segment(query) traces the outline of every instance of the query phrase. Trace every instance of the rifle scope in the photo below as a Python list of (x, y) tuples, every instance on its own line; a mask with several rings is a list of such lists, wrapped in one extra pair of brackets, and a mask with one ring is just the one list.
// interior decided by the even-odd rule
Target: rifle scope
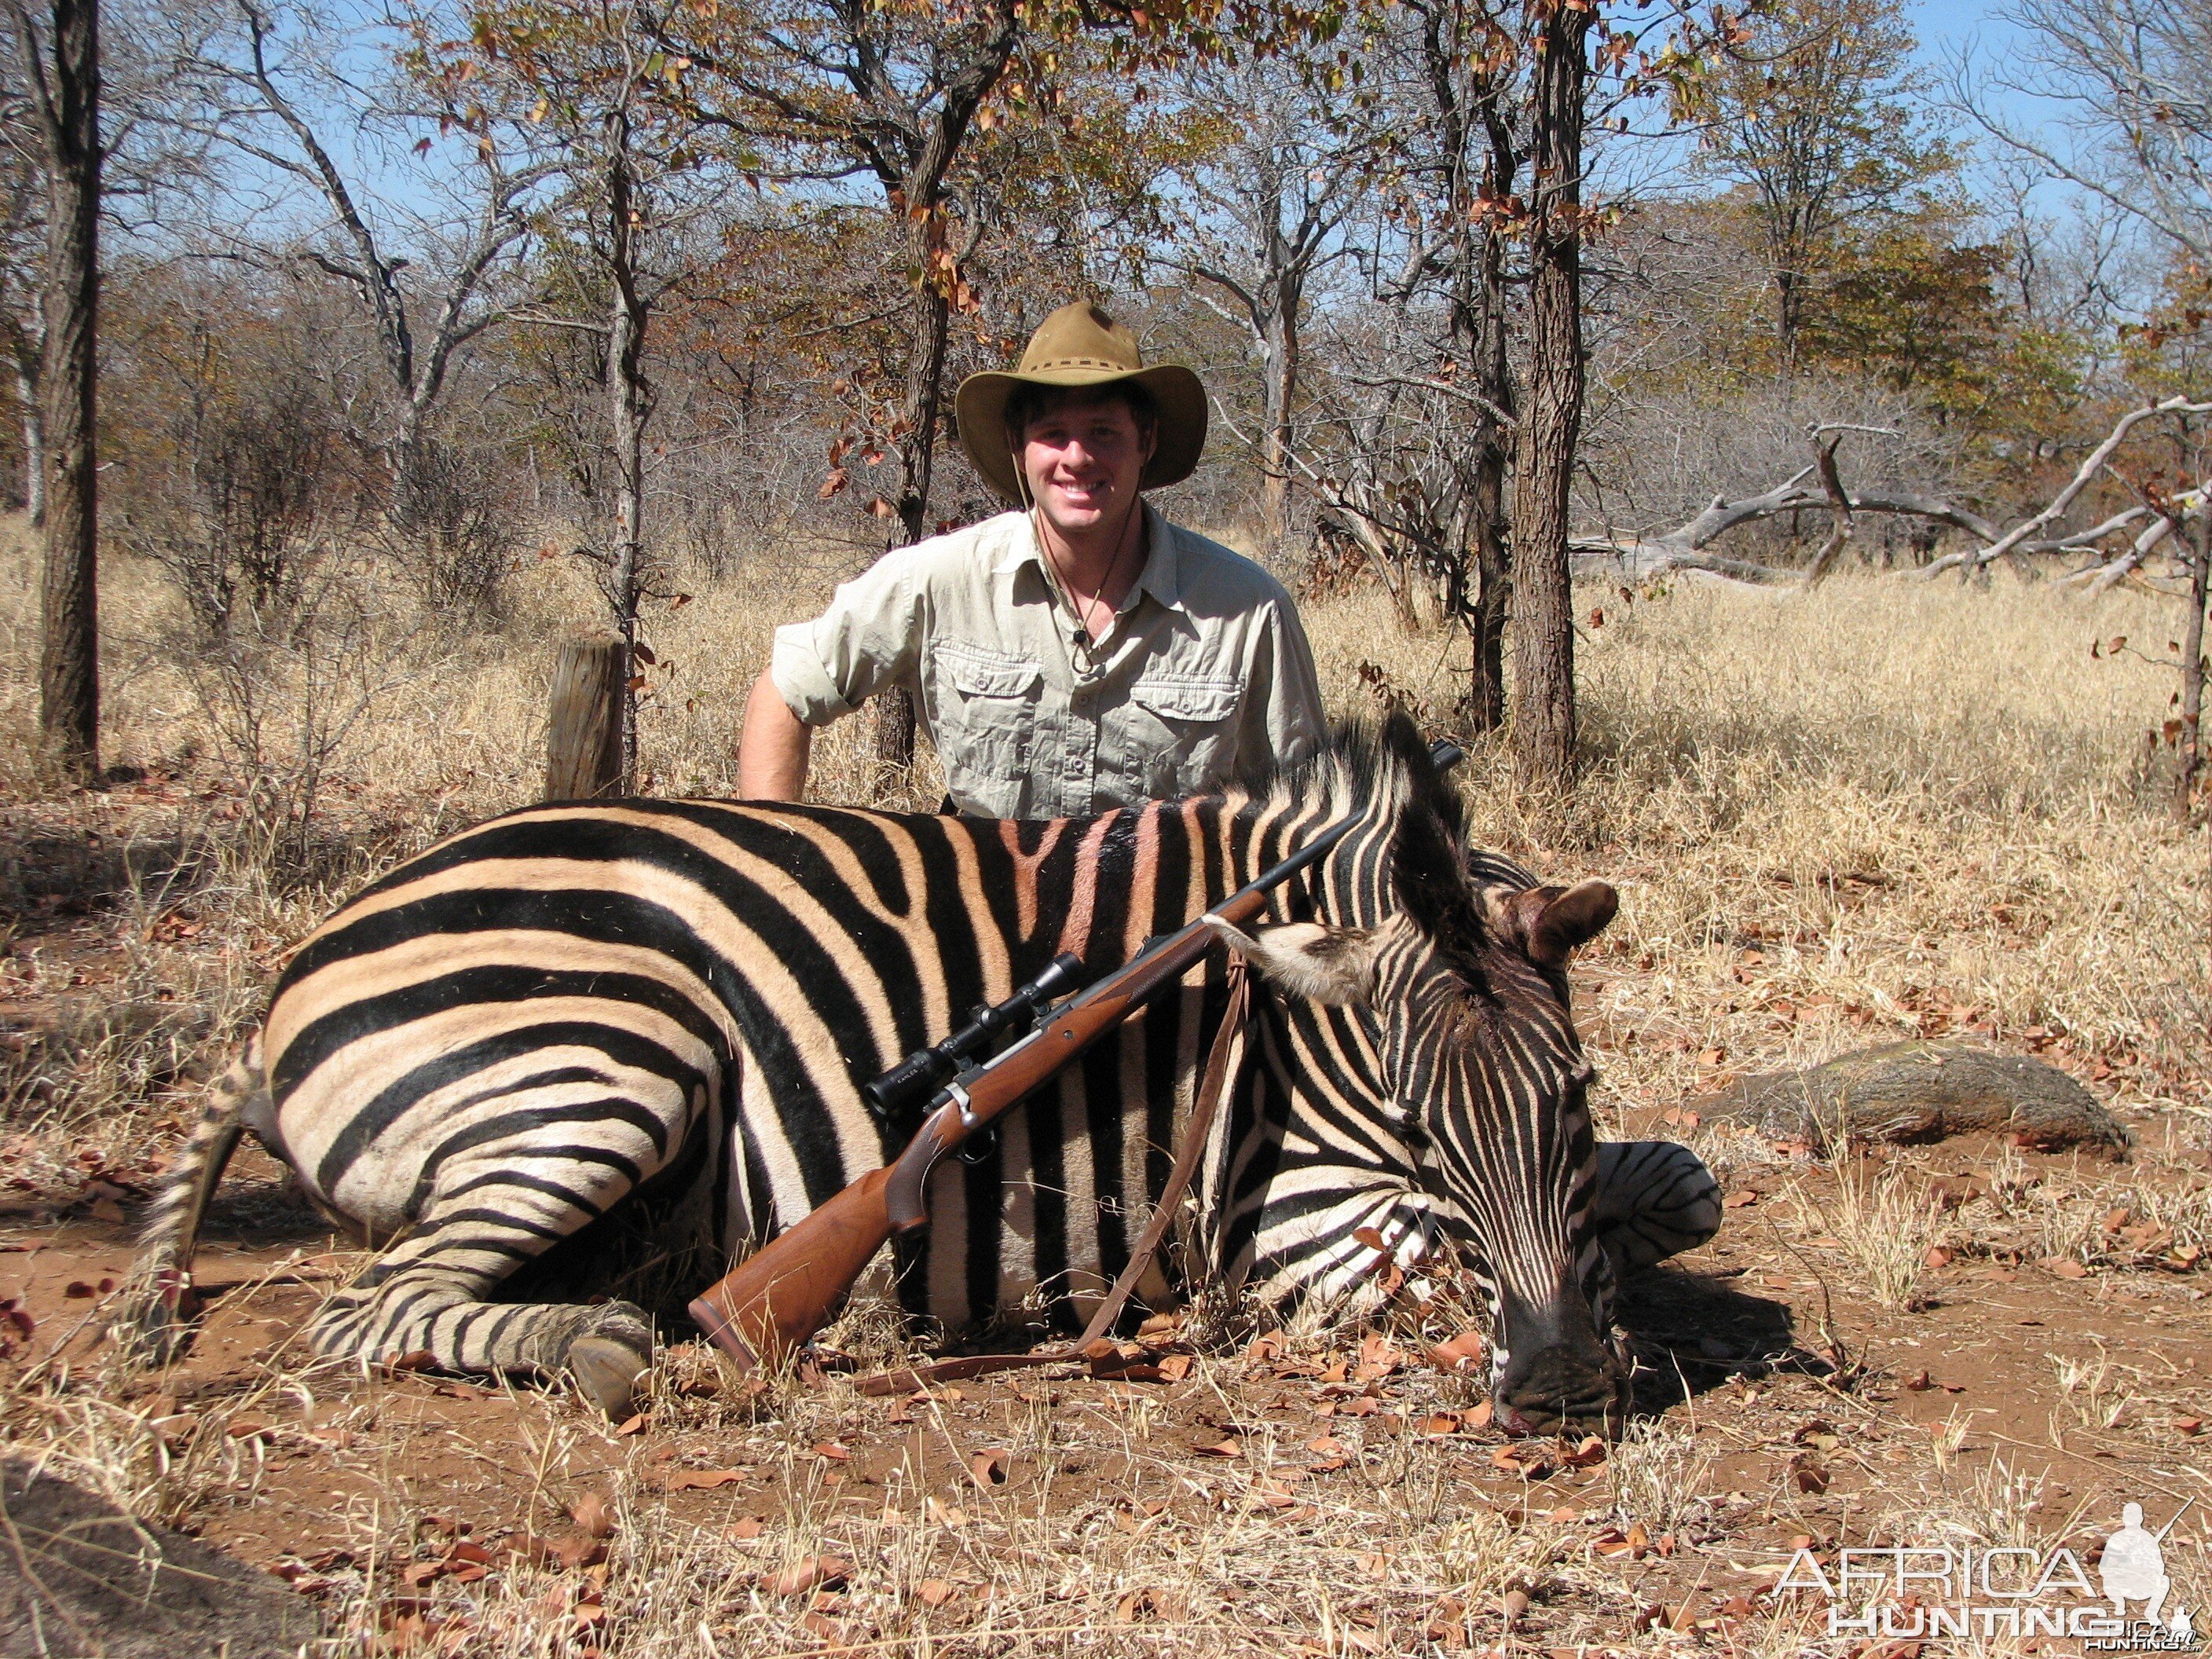
[(979, 1006), (970, 1012), (969, 1021), (936, 1045), (917, 1049), (884, 1073), (864, 1085), (861, 1093), (873, 1111), (887, 1119), (917, 1097), (925, 1098), (1004, 1038), (1042, 1018), (1052, 1000), (1077, 988), (1085, 971), (1079, 957), (1061, 952), (1032, 979), (996, 1006)]

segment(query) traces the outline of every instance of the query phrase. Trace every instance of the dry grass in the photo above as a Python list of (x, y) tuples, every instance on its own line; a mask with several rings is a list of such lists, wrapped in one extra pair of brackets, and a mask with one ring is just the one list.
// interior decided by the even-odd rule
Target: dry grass
[[(2212, 1240), (2212, 1195), (2157, 1162), (2208, 1145), (2204, 840), (2171, 824), (2140, 746), (2172, 690), (2168, 674), (2130, 658), (2089, 659), (2094, 637), (2164, 638), (2167, 602), (2124, 592), (2087, 605), (2043, 587), (1910, 586), (1845, 577), (1788, 598), (1693, 581), (1633, 597), (1587, 592), (1579, 670), (1590, 775), (1570, 810), (1516, 799), (1498, 751), (1477, 744), (1462, 775), (1481, 836), (1552, 878), (1600, 873), (1623, 888), (1623, 916), (1584, 962), (1578, 1002), (1608, 1115), (1687, 1104), (1739, 1072), (1802, 1064), (1882, 1038), (1963, 1030), (2068, 1065), (2118, 1103), (2179, 1130), (2131, 1169), (2041, 1174), (2007, 1152), (1955, 1214), (1929, 1206), (1911, 1166), (1797, 1180), (1803, 1203), (1759, 1209), (1895, 1328), (1923, 1302), (1928, 1246), (1942, 1240), (2148, 1280)], [(886, 1477), (857, 1517), (813, 1447), (875, 1431), (882, 1410), (842, 1389), (714, 1395), (712, 1356), (678, 1349), (658, 1377), (653, 1419), (686, 1450), (774, 1472), (750, 1536), (672, 1507), (646, 1452), (550, 1395), (516, 1393), (511, 1419), (528, 1446), (528, 1524), (544, 1529), (592, 1480), (617, 1516), (603, 1571), (522, 1565), (394, 1600), (394, 1571), (445, 1549), (385, 1386), (309, 1365), (280, 1345), (240, 1386), (170, 1424), (86, 1342), (9, 1382), (0, 1431), (146, 1515), (206, 1525), (256, 1497), (271, 1435), (230, 1432), (240, 1421), (284, 1422), (375, 1474), (375, 1500), (333, 1506), (322, 1546), (348, 1552), (319, 1577), (350, 1650), (715, 1656), (819, 1648), (851, 1654), (1392, 1653), (1504, 1644), (1516, 1593), (1554, 1610), (1545, 1642), (1633, 1629), (1639, 1648), (1687, 1650), (1705, 1639), (1591, 1539), (1599, 1521), (1683, 1538), (1701, 1583), (1761, 1528), (1834, 1534), (1806, 1492), (1741, 1461), (1807, 1455), (1751, 1388), (1638, 1424), (1570, 1504), (1557, 1488), (1514, 1516), (1468, 1498), (1466, 1443), (1330, 1419), (1346, 1464), (1322, 1484), (1303, 1440), (1256, 1434), (1233, 1464), (1189, 1461), (1188, 1400), (1229, 1413), (1243, 1372), (1235, 1354), (1202, 1356), (1179, 1406), (1139, 1390), (1125, 1407), (1001, 1391), (1006, 1409), (932, 1400), (905, 1432), (958, 1466), (988, 1441), (1020, 1472), (1006, 1487), (933, 1486), (920, 1460)], [(39, 840), (131, 849), (119, 899), (72, 932), (67, 897), (5, 889), (22, 941), (0, 961), (11, 1044), (0, 1056), (0, 1148), (40, 1190), (70, 1194), (88, 1168), (142, 1162), (256, 1005), (278, 952), (345, 889), (449, 830), (536, 793), (550, 639), (595, 603), (575, 570), (532, 561), (503, 635), (454, 638), (392, 615), (411, 666), (337, 756), (323, 795), (325, 836), (308, 866), (274, 867), (243, 840), (211, 728), (165, 651), (167, 601), (143, 569), (108, 572), (110, 761), (148, 769), (143, 784), (70, 795), (29, 759), (34, 602), (20, 539), (0, 552), (0, 828), (15, 857)], [(655, 793), (726, 792), (738, 716), (775, 621), (806, 613), (828, 586), (819, 572), (781, 576), (768, 561), (658, 617), (641, 744)], [(1873, 1474), (1852, 1535), (1940, 1526), (1992, 1543), (2056, 1535), (2064, 1522), (2017, 1461), (1980, 1460), (1970, 1410), (1884, 1442), (1880, 1408), (1805, 1386), (1793, 1416), (1826, 1412)], [(1383, 600), (1354, 594), (1308, 610), (1326, 690), (1339, 708), (1369, 706), (1369, 662), (1428, 722), (1449, 726), (1466, 647), (1449, 635), (1402, 635)], [(2047, 1360), (2053, 1437), (2146, 1437), (2191, 1396), (2097, 1352)], [(937, 779), (882, 777), (854, 720), (817, 744), (823, 798), (930, 807)], [(1766, 1611), (1726, 1632), (1743, 1652), (1796, 1653), (1818, 1633)], [(1729, 1179), (1771, 1172), (1773, 1152), (1704, 1127), (1692, 1136)], [(842, 1587), (779, 1595), (777, 1577), (825, 1555), (847, 1563)], [(893, 1352), (900, 1333), (864, 1307), (839, 1334), (855, 1352)], [(1466, 1378), (1424, 1373), (1407, 1409), (1463, 1409)], [(1121, 1483), (1107, 1498), (1067, 1497), (1102, 1465)]]

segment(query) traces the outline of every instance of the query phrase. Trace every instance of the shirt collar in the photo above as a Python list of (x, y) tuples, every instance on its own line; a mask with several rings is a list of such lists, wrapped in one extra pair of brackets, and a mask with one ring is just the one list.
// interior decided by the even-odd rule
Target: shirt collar
[[(1148, 556), (1138, 578), (1137, 587), (1168, 608), (1181, 608), (1181, 550), (1179, 538), (1174, 528), (1148, 500), (1140, 503), (1145, 520)], [(1011, 521), (1000, 553), (990, 567), (994, 574), (1012, 573), (1025, 565), (1035, 565), (1043, 575), (1042, 558), (1030, 514), (1018, 511), (1006, 515)]]

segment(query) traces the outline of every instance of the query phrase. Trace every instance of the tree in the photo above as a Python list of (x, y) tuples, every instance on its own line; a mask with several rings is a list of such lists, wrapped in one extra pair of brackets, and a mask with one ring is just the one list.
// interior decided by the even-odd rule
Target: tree
[(43, 17), (27, 0), (9, 0), (20, 60), (45, 149), (47, 204), (40, 374), (46, 466), (40, 709), (41, 738), (55, 757), (76, 776), (88, 777), (96, 771), (99, 702), (97, 592), (97, 426), (99, 242), (101, 172), (100, 15), (98, 0), (55, 0)]
[(1528, 365), (1515, 459), (1512, 727), (1516, 769), (1524, 787), (1564, 794), (1576, 779), (1576, 721), (1568, 513), (1584, 392), (1581, 269), (1583, 131), (1590, 75), (1588, 43), (1594, 17), (1588, 9), (1560, 5), (1547, 11), (1535, 33), (1529, 106), (1532, 193), (1529, 206)]
[[(292, 246), (267, 250), (247, 244), (246, 258), (302, 262), (340, 283), (370, 327), (389, 394), (381, 401), (380, 428), (364, 435), (384, 456), (390, 479), (388, 516), (403, 536), (419, 533), (434, 513), (439, 467), (432, 448), (431, 420), (449, 384), (457, 354), (504, 317), (515, 295), (500, 292), (503, 264), (512, 269), (530, 228), (529, 210), (556, 166), (530, 141), (527, 123), (497, 123), (482, 101), (431, 76), (364, 94), (328, 61), (340, 48), (319, 47), (301, 23), (287, 34), (283, 14), (254, 0), (233, 0), (226, 30), (186, 58), (187, 69), (204, 89), (205, 110), (194, 125), (319, 204), (324, 221)], [(427, 162), (406, 180), (404, 204), (349, 176), (309, 115), (350, 107), (352, 120)], [(465, 159), (456, 168), (429, 155), (453, 131), (464, 140)], [(434, 94), (428, 109), (410, 101), (426, 89)]]
[[(701, 0), (658, 14), (653, 26), (665, 49), (696, 67), (681, 83), (689, 109), (702, 125), (734, 137), (747, 163), (789, 183), (829, 188), (866, 179), (879, 192), (883, 209), (906, 227), (909, 319), (903, 389), (886, 436), (899, 461), (899, 480), (890, 509), (902, 541), (919, 540), (927, 532), (936, 449), (945, 409), (945, 368), (953, 313), (975, 308), (952, 240), (948, 204), (962, 153), (981, 111), (1012, 60), (1024, 29), (1017, 0), (988, 0), (957, 9), (921, 5), (852, 6), (837, 0), (778, 0), (758, 5)], [(880, 759), (902, 768), (912, 760), (915, 720), (911, 701), (900, 690), (878, 701), (878, 750)]]
[(568, 189), (553, 211), (552, 256), (582, 255), (589, 270), (571, 272), (565, 288), (573, 300), (598, 299), (599, 317), (534, 309), (524, 321), (590, 334), (598, 341), (607, 443), (609, 509), (602, 544), (583, 550), (595, 560), (625, 658), (621, 743), (625, 792), (637, 782), (636, 687), (641, 606), (651, 594), (645, 526), (647, 431), (653, 403), (644, 366), (653, 309), (684, 272), (658, 264), (677, 230), (702, 210), (715, 187), (698, 176), (686, 99), (659, 95), (684, 70), (659, 42), (659, 14), (631, 0), (580, 9), (523, 0), (521, 4), (473, 6), (466, 46), (422, 52), (422, 66), (486, 142), (510, 112), (501, 100), (519, 100), (561, 153)]
[(1261, 368), (1262, 537), (1279, 553), (1284, 538), (1294, 406), (1300, 389), (1304, 313), (1310, 285), (1349, 249), (1340, 233), (1388, 156), (1386, 139), (1365, 100), (1351, 99), (1328, 115), (1316, 109), (1327, 93), (1328, 64), (1279, 54), (1237, 64), (1195, 61), (1186, 71), (1182, 113), (1205, 133), (1178, 171), (1187, 210), (1180, 236), (1158, 263), (1198, 282), (1200, 301), (1248, 333)]
[(1904, 0), (1778, 0), (1757, 10), (1748, 41), (1688, 85), (1687, 112), (1701, 122), (1705, 165), (1714, 175), (1748, 187), (1756, 203), (1775, 293), (1777, 338), (1784, 364), (1795, 365), (1807, 309), (1832, 241), (1854, 223), (1877, 217), (1910, 186), (1930, 179), (1953, 165), (1947, 150), (1928, 137), (1911, 100), (1923, 87), (1909, 65), (1917, 43), (1904, 21)]

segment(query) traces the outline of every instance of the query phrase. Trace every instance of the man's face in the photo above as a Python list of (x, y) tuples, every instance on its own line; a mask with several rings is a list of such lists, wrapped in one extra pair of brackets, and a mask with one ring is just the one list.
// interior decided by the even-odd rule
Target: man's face
[(1154, 449), (1153, 437), (1140, 428), (1127, 404), (1120, 398), (1070, 398), (1028, 422), (1019, 457), (1033, 500), (1052, 526), (1065, 535), (1080, 537), (1103, 525), (1119, 526), (1130, 508), (1144, 468)]

